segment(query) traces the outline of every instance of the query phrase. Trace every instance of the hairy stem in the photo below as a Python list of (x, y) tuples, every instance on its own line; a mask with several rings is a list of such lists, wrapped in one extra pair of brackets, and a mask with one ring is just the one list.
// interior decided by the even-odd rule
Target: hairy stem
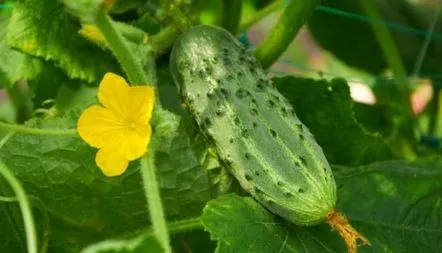
[(169, 49), (171, 48), (176, 38), (181, 34), (181, 30), (175, 25), (171, 24), (150, 38), (150, 42), (152, 46), (152, 50), (153, 50), (156, 56), (162, 55), (164, 53)]
[[(171, 253), (170, 240), (164, 213), (155, 171), (155, 151), (151, 148), (150, 152), (142, 157), (141, 162), (141, 168), (142, 176), (144, 184), (145, 196), (147, 197), (148, 207), (151, 219), (153, 230), (159, 241), (163, 247), (166, 253)], [(151, 147), (153, 146), (151, 143)]]
[(129, 80), (131, 84), (148, 84), (148, 79), (145, 73), (144, 73), (142, 65), (132, 50), (130, 49), (128, 44), (120, 33), (116, 28), (114, 24), (106, 13), (102, 12), (97, 17), (95, 23), (98, 28), (105, 38), (116, 57), (119, 61), (123, 69), (127, 75)]
[(290, 44), (304, 23), (307, 21), (321, 1), (319, 0), (292, 0), (290, 4), (286, 8), (273, 29), (260, 44), (259, 44), (254, 53), (258, 60), (260, 61), (263, 68), (269, 68), (284, 52)]
[[(144, 64), (140, 62), (133, 51), (129, 48), (128, 44), (123, 37), (114, 26), (109, 16), (103, 12), (96, 18), (96, 25), (104, 36), (107, 42), (122, 66), (132, 84), (148, 84), (156, 86), (156, 74), (155, 63), (151, 54)], [(154, 159), (155, 153), (154, 143), (150, 143), (150, 152), (143, 156), (141, 160), (141, 172), (151, 220), (154, 232), (162, 245), (166, 253), (171, 253), (170, 241), (167, 228), (160, 195), (155, 169)], [(157, 102), (155, 106), (155, 110), (161, 109), (161, 105), (159, 102), (159, 96), (157, 95)], [(156, 136), (154, 133), (152, 142), (154, 142)], [(150, 54), (152, 52), (141, 52)], [(150, 76), (146, 76), (146, 71)]]
[(240, 0), (222, 0), (221, 3), (221, 16), (220, 25), (234, 35), (238, 33), (242, 7), (242, 1)]
[(15, 194), (21, 210), (23, 219), (27, 242), (27, 253), (38, 253), (37, 235), (32, 212), (31, 206), (28, 198), (22, 186), (18, 180), (6, 165), (0, 160), (0, 174), (8, 183), (11, 187)]
[(168, 224), (168, 227), (171, 233), (177, 233), (191, 231), (201, 229), (203, 229), (203, 225), (200, 218), (198, 217), (194, 218), (193, 218), (172, 222)]
[(76, 135), (77, 133), (75, 129), (46, 129), (34, 128), (23, 125), (12, 124), (1, 122), (0, 123), (0, 129), (2, 129), (25, 134), (42, 135)]

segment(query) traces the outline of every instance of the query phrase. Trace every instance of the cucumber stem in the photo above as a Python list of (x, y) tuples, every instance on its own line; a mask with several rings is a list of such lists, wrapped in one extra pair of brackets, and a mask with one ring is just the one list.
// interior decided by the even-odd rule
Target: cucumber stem
[(242, 1), (238, 0), (222, 0), (221, 3), (221, 16), (220, 25), (227, 30), (232, 34), (235, 35), (238, 33), (242, 7)]
[(148, 79), (146, 75), (143, 70), (141, 63), (136, 59), (138, 59), (133, 52), (119, 31), (118, 31), (108, 15), (104, 12), (101, 12), (96, 19), (96, 25), (105, 38), (111, 49), (120, 63), (123, 69), (127, 75), (129, 80), (131, 84), (148, 84)]
[(166, 27), (162, 30), (156, 34), (150, 37), (150, 42), (152, 46), (152, 50), (154, 51), (155, 56), (159, 56), (166, 52), (167, 50), (171, 48), (175, 40), (181, 33), (181, 29), (174, 24), (170, 24), (170, 25)]
[(320, 5), (321, 1), (319, 0), (292, 0), (290, 4), (285, 9), (274, 28), (258, 46), (255, 50), (254, 54), (264, 69), (269, 67), (284, 53), (295, 37), (300, 29), (313, 13), (316, 8)]
[[(149, 84), (154, 86), (157, 93), (156, 96), (155, 111), (161, 110), (161, 104), (159, 100), (158, 91), (156, 84), (156, 74), (155, 61), (151, 55), (147, 60), (145, 69), (135, 53), (132, 51), (127, 42), (121, 34), (116, 28), (108, 15), (103, 11), (96, 19), (95, 24), (104, 36), (109, 46), (122, 66), (128, 77), (131, 84)], [(150, 217), (154, 232), (162, 246), (165, 253), (172, 253), (170, 241), (161, 199), (160, 192), (155, 170), (156, 168), (154, 161), (155, 157), (155, 142), (157, 134), (153, 134), (150, 146), (150, 151), (141, 158), (141, 171)]]
[(16, 132), (24, 134), (41, 135), (49, 135), (53, 136), (62, 135), (69, 135), (73, 136), (77, 135), (77, 133), (76, 129), (53, 129), (37, 128), (31, 127), (24, 125), (15, 124), (11, 124), (3, 122), (0, 122), (0, 129)]
[(343, 215), (336, 211), (332, 211), (331, 213), (327, 215), (326, 219), (328, 224), (332, 227), (332, 229), (336, 230), (344, 240), (346, 244), (348, 249), (348, 253), (356, 253), (358, 245), (357, 242), (358, 240), (362, 241), (360, 245), (367, 245), (371, 246), (370, 242), (362, 235), (351, 226), (348, 221)]
[[(150, 152), (142, 157), (141, 162), (141, 169), (145, 193), (147, 199), (148, 205), (148, 209), (150, 214), (152, 225), (153, 230), (157, 238), (161, 244), (163, 248), (165, 253), (172, 253), (167, 225), (164, 213), (159, 189), (158, 181), (156, 177), (155, 154), (155, 148), (152, 148), (155, 144), (154, 140), (152, 144), (151, 142)], [(156, 135), (153, 135), (153, 138), (156, 138)]]

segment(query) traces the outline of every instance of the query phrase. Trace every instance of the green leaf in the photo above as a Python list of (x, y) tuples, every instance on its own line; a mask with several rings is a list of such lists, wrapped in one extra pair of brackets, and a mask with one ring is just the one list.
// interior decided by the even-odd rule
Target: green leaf
[(82, 111), (92, 104), (98, 103), (96, 96), (98, 88), (94, 86), (85, 85), (84, 83), (79, 85), (72, 85), (72, 82), (68, 82), (62, 84), (59, 88), (56, 101), (56, 105), (57, 109), (63, 113), (67, 113), (71, 111)]
[[(0, 156), (13, 171), (23, 184), (27, 192), (41, 200), (51, 216), (79, 230), (83, 230), (95, 236), (96, 241), (111, 236), (118, 236), (128, 232), (148, 227), (149, 221), (138, 162), (132, 162), (127, 172), (120, 177), (112, 178), (106, 178), (96, 166), (94, 161), (97, 150), (90, 147), (75, 135), (48, 136), (44, 135), (30, 135), (17, 133), (3, 146)], [(204, 205), (211, 197), (211, 191), (208, 177), (206, 171), (203, 167), (206, 155), (203, 139), (194, 133), (189, 133), (188, 122), (178, 117), (169, 115), (170, 135), (164, 137), (162, 150), (157, 153), (156, 163), (159, 183), (164, 206), (169, 219), (173, 219), (200, 215)], [(72, 114), (63, 117), (43, 119), (34, 119), (28, 122), (26, 126), (48, 129), (58, 129), (75, 128), (77, 116)], [(77, 235), (81, 237), (81, 233), (72, 234), (68, 231), (64, 232), (69, 239), (57, 238), (61, 241), (71, 242), (76, 241)], [(56, 243), (57, 252), (69, 252), (70, 244), (66, 244), (66, 248)], [(86, 241), (80, 238), (79, 243)]]
[(40, 57), (46, 60), (53, 61), (72, 79), (80, 79), (89, 82), (95, 82), (101, 79), (105, 72), (110, 72), (121, 73), (119, 65), (110, 52), (103, 50), (89, 42), (78, 34), (81, 27), (79, 22), (66, 12), (64, 6), (57, 1), (43, 0), (28, 0), (26, 1), (20, 1), (15, 3), (12, 17), (8, 27), (8, 41), (11, 46), (24, 52), (30, 55)]
[(145, 233), (130, 239), (124, 240), (108, 240), (100, 242), (94, 245), (92, 245), (81, 251), (81, 253), (142, 253), (146, 252), (153, 253), (163, 253), (164, 251), (162, 247), (156, 238), (152, 233)]
[[(351, 169), (345, 168), (335, 168), (335, 175), (339, 189), (337, 210), (343, 212), (355, 228), (369, 239), (373, 246), (360, 248), (358, 252), (364, 253), (393, 252), (397, 253), (418, 252), (438, 252), (442, 245), (442, 227), (441, 223), (442, 201), (440, 197), (442, 193), (442, 161), (439, 157), (432, 160), (409, 164), (399, 161), (389, 161)], [(346, 252), (345, 246), (342, 239), (325, 224), (313, 227), (299, 227), (288, 223), (270, 213), (250, 197), (239, 197), (235, 195), (225, 195), (218, 199), (210, 201), (204, 210), (203, 223), (214, 239), (218, 240), (218, 252), (254, 252), (258, 253), (275, 252)]]
[(356, 120), (361, 124), (368, 130), (372, 132), (379, 132), (383, 135), (388, 135), (391, 127), (391, 120), (388, 116), (387, 109), (385, 106), (377, 105), (379, 104), (372, 105), (361, 103), (355, 102), (353, 105), (353, 112), (354, 110)]
[[(36, 196), (44, 203), (50, 214), (73, 225), (97, 231), (113, 233), (118, 230), (125, 231), (142, 227), (148, 224), (148, 216), (143, 212), (145, 203), (142, 189), (138, 186), (142, 183), (134, 163), (126, 174), (120, 178), (106, 178), (96, 166), (94, 159), (96, 151), (83, 142), (77, 135), (62, 135), (56, 136), (16, 134), (3, 146), (0, 156), (22, 182), (28, 194)], [(76, 116), (71, 115), (52, 119), (32, 119), (26, 125), (30, 127), (56, 129), (75, 128)]]
[(327, 158), (331, 163), (351, 165), (360, 165), (382, 160), (386, 160), (392, 157), (389, 147), (378, 133), (371, 133), (364, 129), (362, 125), (355, 119), (353, 109), (353, 104), (347, 83), (341, 79), (336, 79), (329, 82), (322, 80), (318, 81), (311, 79), (299, 78), (288, 76), (281, 78), (275, 78), (274, 80), (278, 89), (291, 103), (294, 107), (297, 115), (301, 121), (305, 124), (314, 135), (317, 141), (324, 151)]
[(61, 69), (56, 67), (50, 62), (45, 62), (42, 66), (41, 72), (32, 80), (28, 80), (28, 85), (32, 94), (32, 98), (33, 104), (35, 108), (41, 108), (46, 101), (50, 100), (54, 100), (57, 96), (58, 90), (60, 86), (66, 83), (73, 83), (77, 85), (82, 82), (78, 80), (71, 80), (63, 73)]
[[(22, 53), (12, 49), (10, 47), (7, 43), (7, 29), (0, 29), (0, 88), (6, 86), (10, 87), (20, 80), (28, 80), (33, 78), (40, 72), (41, 66), (41, 61), (35, 58), (26, 55)], [(8, 26), (10, 14), (3, 10), (0, 14), (0, 27), (4, 28)]]
[(163, 110), (160, 115), (155, 115), (162, 120), (157, 120), (161, 124), (155, 124), (155, 130), (161, 135), (161, 147), (158, 148), (155, 159), (159, 175), (159, 184), (162, 189), (162, 198), (166, 212), (174, 218), (196, 216), (200, 215), (205, 203), (211, 198), (209, 181), (206, 169), (203, 166), (207, 154), (206, 143), (203, 137), (185, 120), (172, 113)]

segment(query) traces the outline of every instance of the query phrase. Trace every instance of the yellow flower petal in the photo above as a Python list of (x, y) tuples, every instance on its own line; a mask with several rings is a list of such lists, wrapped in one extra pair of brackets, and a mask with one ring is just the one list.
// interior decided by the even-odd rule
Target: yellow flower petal
[(98, 94), (98, 99), (105, 107), (118, 114), (122, 119), (125, 118), (132, 113), (129, 107), (130, 103), (129, 92), (129, 86), (125, 79), (115, 74), (111, 73), (106, 73), (99, 85)]
[(85, 110), (81, 115), (78, 121), (77, 126), (77, 130), (81, 138), (90, 145), (98, 148), (102, 147), (113, 146), (115, 142), (121, 142), (124, 137), (126, 129), (124, 123), (121, 118), (120, 118), (109, 110), (97, 105), (93, 105)]
[(114, 149), (110, 148), (103, 148), (98, 151), (96, 155), (96, 159), (95, 160), (97, 165), (102, 171), (105, 175), (110, 177), (112, 176), (116, 176), (120, 175), (125, 172), (128, 166), (129, 160), (125, 159), (123, 155), (118, 153)]
[(124, 154), (125, 158), (131, 161), (140, 158), (147, 151), (147, 147), (151, 139), (152, 130), (150, 125), (145, 125), (143, 126), (139, 126), (136, 130), (128, 132), (125, 136), (123, 141), (119, 147), (120, 153)]
[(145, 122), (145, 123), (149, 122), (151, 118), (155, 100), (155, 95), (154, 88), (150, 86), (133, 86), (129, 88), (130, 106), (130, 110), (133, 114), (133, 119), (136, 119), (137, 122)]

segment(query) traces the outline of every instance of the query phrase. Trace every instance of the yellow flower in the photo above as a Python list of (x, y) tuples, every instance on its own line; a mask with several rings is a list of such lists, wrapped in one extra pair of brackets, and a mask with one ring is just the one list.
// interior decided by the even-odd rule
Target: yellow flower
[(112, 73), (106, 73), (99, 86), (98, 93), (98, 99), (102, 105), (92, 105), (83, 112), (78, 120), (77, 129), (82, 139), (90, 145), (99, 149), (96, 155), (96, 163), (105, 175), (110, 176), (115, 176), (120, 175), (127, 169), (129, 161), (140, 158), (146, 151), (151, 138), (152, 130), (150, 124), (155, 98), (154, 89), (149, 86), (129, 86), (124, 78)]

